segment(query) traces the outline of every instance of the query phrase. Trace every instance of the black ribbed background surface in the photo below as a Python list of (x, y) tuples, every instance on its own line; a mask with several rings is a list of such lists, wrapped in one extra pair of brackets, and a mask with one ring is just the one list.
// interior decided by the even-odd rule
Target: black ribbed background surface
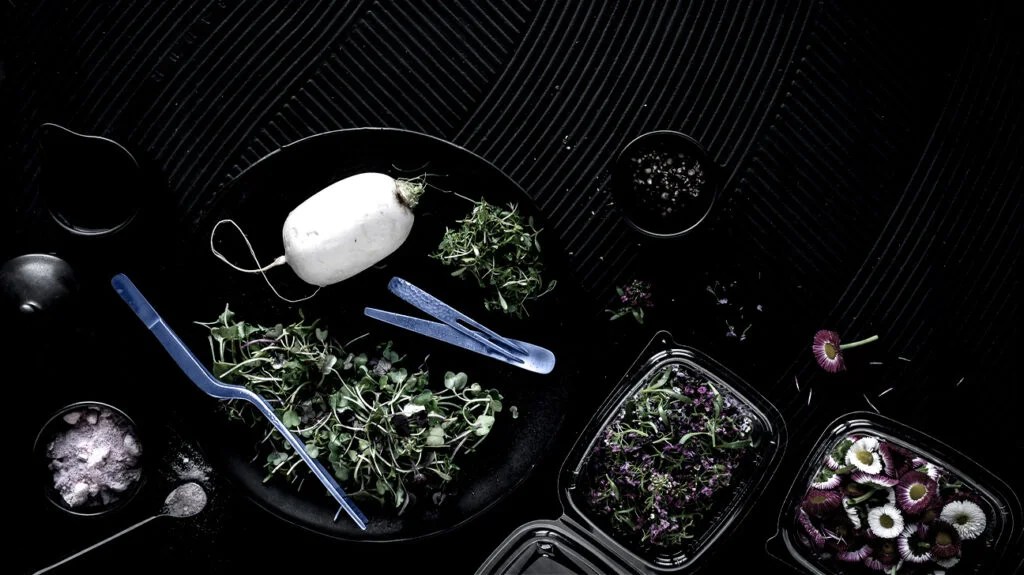
[[(3, 52), (0, 62), (3, 258), (69, 245), (47, 218), (38, 192), (44, 170), (39, 124), (47, 121), (116, 140), (137, 155), (161, 184), (143, 192), (161, 200), (167, 254), (192, 232), (221, 188), (247, 167), (284, 144), (324, 131), (369, 126), (404, 128), (450, 140), (494, 163), (528, 190), (568, 250), (571, 272), (590, 297), (582, 305), (595, 324), (580, 326), (603, 361), (590, 367), (553, 452), (521, 490), (470, 527), (422, 544), (392, 548), (344, 545), (284, 526), (237, 498), (201, 537), (182, 527), (155, 528), (124, 543), (143, 550), (141, 566), (113, 547), (82, 564), (110, 572), (169, 571), (224, 572), (350, 568), (347, 558), (371, 561), (380, 572), (471, 571), (517, 524), (559, 514), (555, 486), (557, 466), (593, 408), (657, 326), (724, 362), (776, 403), (788, 420), (791, 444), (777, 479), (729, 545), (716, 560), (721, 573), (755, 557), (761, 572), (777, 569), (762, 553), (793, 471), (827, 422), (847, 411), (867, 408), (866, 393), (882, 412), (936, 436), (983, 463), (1024, 493), (1016, 468), (1024, 448), (1016, 423), (1019, 405), (1021, 204), (1024, 148), (1024, 54), (1009, 3), (978, 3), (947, 8), (932, 3), (495, 1), (74, 2), (2, 2)], [(637, 135), (655, 129), (680, 130), (703, 142), (725, 175), (715, 212), (698, 233), (672, 244), (645, 241), (623, 223), (607, 191), (616, 152)], [(676, 300), (642, 329), (599, 319), (616, 286), (635, 277), (654, 278), (660, 302)], [(700, 299), (705, 284), (736, 279), (746, 286), (748, 301), (765, 309), (743, 344), (727, 339), (712, 298)], [(882, 340), (856, 352), (866, 359), (848, 374), (832, 377), (818, 370), (808, 349), (814, 331), (827, 326), (855, 340), (878, 332)], [(18, 571), (43, 566), (32, 553), (14, 552)], [(73, 548), (97, 538), (79, 533), (65, 547)], [(26, 539), (47, 532), (29, 519)], [(17, 440), (31, 441), (34, 431), (19, 430)]]

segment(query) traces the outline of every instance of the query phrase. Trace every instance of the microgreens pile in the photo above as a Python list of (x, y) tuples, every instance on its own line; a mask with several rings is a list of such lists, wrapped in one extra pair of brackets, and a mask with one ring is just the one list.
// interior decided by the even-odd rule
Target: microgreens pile
[(971, 545), (982, 545), (988, 520), (976, 493), (941, 467), (890, 441), (869, 435), (851, 435), (840, 441), (824, 459), (824, 464), (815, 475), (795, 515), (805, 544), (816, 551), (821, 560), (841, 567), (843, 573), (932, 574), (949, 569), (971, 555), (977, 558), (984, 551)]
[(492, 290), (484, 300), (485, 310), (499, 310), (519, 319), (528, 314), (525, 308), (526, 302), (537, 299), (555, 287), (554, 280), (545, 286), (541, 276), (542, 269), (541, 250), (538, 238), (540, 231), (535, 229), (532, 217), (524, 220), (514, 204), (505, 209), (481, 200), (474, 203), (473, 210), (467, 218), (458, 221), (459, 225), (455, 230), (448, 227), (438, 248), (431, 256), (447, 266), (456, 268), (450, 275), (457, 277), (472, 277), (481, 288)]
[[(226, 382), (243, 385), (269, 400), (285, 425), (305, 441), (307, 453), (322, 460), (352, 497), (369, 497), (402, 511), (419, 497), (427, 497), (437, 504), (445, 497), (445, 485), (459, 473), (456, 456), (473, 451), (488, 435), (502, 406), (500, 393), (471, 383), (465, 373), (446, 373), (442, 390), (431, 390), (428, 372), (422, 367), (406, 368), (405, 359), (386, 342), (369, 354), (348, 351), (360, 338), (342, 347), (328, 337), (328, 331), (302, 319), (288, 326), (265, 327), (234, 320), (234, 314), (227, 307), (215, 322), (201, 324), (209, 328), (214, 375)], [(231, 418), (261, 429), (268, 480), (276, 474), (300, 483), (309, 474), (298, 455), (249, 404), (230, 402), (225, 405)]]
[(729, 502), (730, 487), (743, 466), (750, 462), (757, 445), (752, 418), (738, 400), (719, 391), (707, 377), (682, 365), (671, 365), (647, 380), (623, 406), (621, 411), (602, 432), (592, 450), (581, 478), (581, 490), (585, 504), (595, 517), (623, 541), (645, 550), (671, 552), (709, 527), (712, 514)]

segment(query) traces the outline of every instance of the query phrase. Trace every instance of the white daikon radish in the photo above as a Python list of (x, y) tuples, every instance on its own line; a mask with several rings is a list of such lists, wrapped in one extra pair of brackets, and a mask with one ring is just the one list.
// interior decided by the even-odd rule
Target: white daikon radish
[(379, 262), (399, 248), (410, 234), (414, 221), (413, 211), (424, 188), (422, 181), (395, 179), (380, 173), (361, 173), (341, 180), (311, 196), (289, 213), (281, 230), (285, 254), (266, 266), (256, 269), (243, 269), (233, 265), (213, 247), (213, 235), (222, 223), (236, 224), (228, 219), (217, 223), (211, 233), (211, 249), (216, 256), (238, 270), (249, 273), (263, 273), (270, 268), (287, 263), (299, 278), (308, 283), (320, 287), (331, 285), (353, 276)]

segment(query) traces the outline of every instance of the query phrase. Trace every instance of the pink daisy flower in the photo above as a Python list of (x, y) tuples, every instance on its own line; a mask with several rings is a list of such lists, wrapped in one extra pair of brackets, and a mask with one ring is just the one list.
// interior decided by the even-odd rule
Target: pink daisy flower
[(810, 489), (805, 496), (801, 506), (803, 510), (812, 515), (820, 517), (832, 511), (840, 508), (841, 504), (841, 497), (838, 492), (830, 490)]
[(820, 366), (829, 373), (835, 373), (845, 370), (845, 364), (842, 354), (843, 350), (870, 343), (879, 339), (877, 335), (856, 342), (841, 344), (839, 333), (828, 330), (819, 330), (814, 337), (812, 350)]
[(929, 541), (931, 545), (930, 551), (933, 558), (941, 560), (955, 557), (959, 554), (962, 540), (958, 532), (953, 526), (946, 522), (941, 520), (936, 520), (931, 523), (929, 527)]
[(900, 478), (899, 485), (895, 487), (898, 506), (907, 513), (918, 514), (926, 510), (931, 503), (938, 490), (937, 482), (925, 474), (915, 471), (910, 471)]

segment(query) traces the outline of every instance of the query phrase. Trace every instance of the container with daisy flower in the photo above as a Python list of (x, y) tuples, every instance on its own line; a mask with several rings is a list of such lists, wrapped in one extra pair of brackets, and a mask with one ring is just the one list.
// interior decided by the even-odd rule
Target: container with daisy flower
[(779, 531), (767, 544), (770, 554), (802, 572), (850, 575), (881, 573), (892, 575), (986, 574), (1009, 573), (1013, 550), (1021, 547), (1021, 504), (1006, 484), (978, 464), (935, 439), (884, 416), (869, 412), (854, 412), (837, 419), (823, 435), (806, 460), (780, 514)]

